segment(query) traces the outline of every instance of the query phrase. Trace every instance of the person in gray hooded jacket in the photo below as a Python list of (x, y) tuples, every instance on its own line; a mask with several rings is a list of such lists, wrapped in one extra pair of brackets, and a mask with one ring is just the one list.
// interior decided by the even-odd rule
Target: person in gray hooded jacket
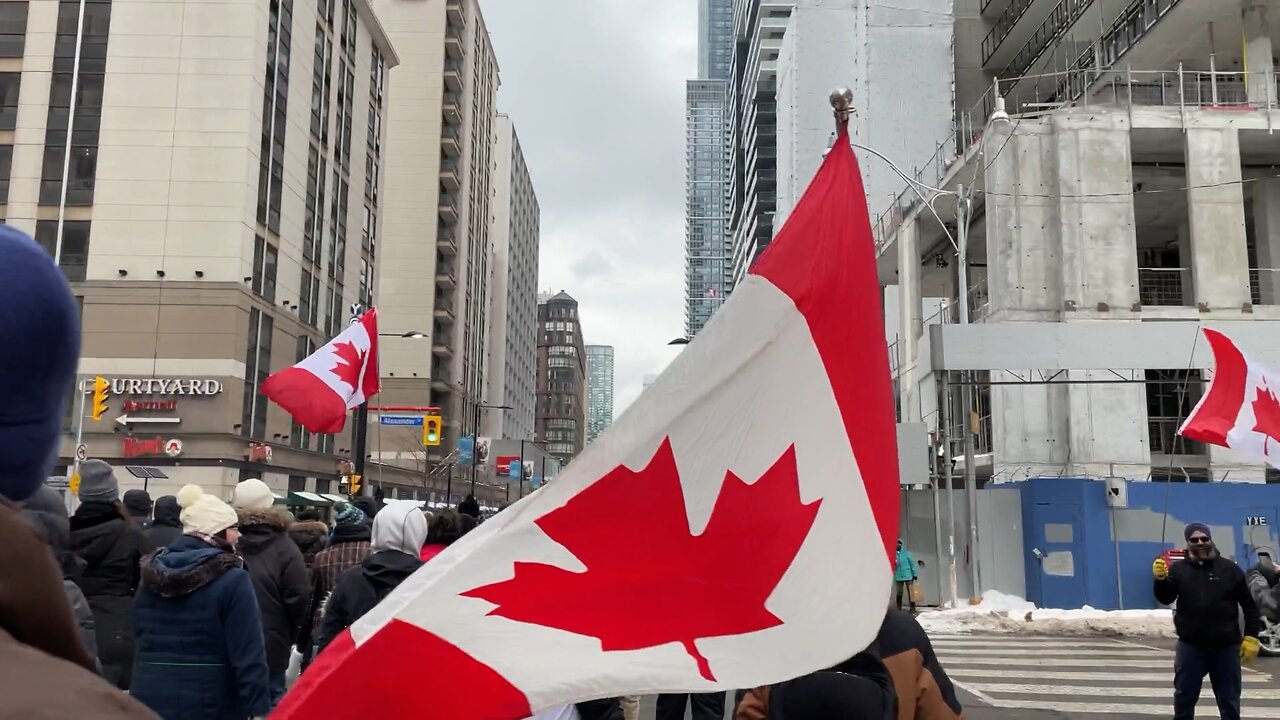
[(322, 611), (322, 620), (316, 635), (317, 653), (329, 644), (332, 640), (380, 602), (424, 563), (417, 557), (427, 535), (428, 526), (425, 517), (414, 503), (396, 503), (386, 506), (374, 519), (372, 530), (372, 554), (359, 565), (348, 570), (338, 580)]
[(83, 571), (84, 563), (71, 550), (70, 528), (69, 519), (64, 500), (58, 492), (44, 485), (23, 503), (23, 513), (49, 547), (63, 576), (63, 588), (74, 615), (82, 642), (96, 660), (98, 655), (94, 617), (86, 597), (77, 583)]

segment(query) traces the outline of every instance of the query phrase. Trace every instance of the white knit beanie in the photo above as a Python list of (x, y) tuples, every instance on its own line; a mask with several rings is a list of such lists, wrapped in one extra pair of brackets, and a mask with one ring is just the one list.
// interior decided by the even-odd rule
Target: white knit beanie
[(269, 487), (260, 479), (252, 478), (241, 482), (235, 487), (233, 495), (233, 504), (237, 509), (248, 510), (265, 510), (271, 508), (275, 500), (275, 496)]
[(238, 516), (230, 506), (213, 496), (205, 493), (197, 485), (186, 485), (177, 494), (178, 505), (182, 508), (180, 515), (184, 533), (198, 532), (207, 535), (214, 536), (221, 532), (238, 524)]

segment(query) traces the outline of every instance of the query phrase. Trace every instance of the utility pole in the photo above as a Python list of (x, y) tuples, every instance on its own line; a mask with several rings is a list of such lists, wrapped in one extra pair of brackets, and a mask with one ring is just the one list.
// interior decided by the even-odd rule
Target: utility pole
[[(948, 520), (948, 573), (951, 608), (958, 607), (958, 594), (955, 537), (956, 517), (954, 500), (952, 462), (953, 454), (951, 436), (951, 401), (950, 372), (945, 370), (940, 374), (941, 390), (940, 425), (941, 444), (943, 452), (942, 469), (947, 498)], [(935, 507), (935, 514), (941, 511)]]
[[(973, 403), (973, 394), (972, 376), (968, 371), (961, 371), (962, 430), (964, 459), (965, 487), (968, 510), (970, 545), (969, 559), (972, 597), (976, 598), (981, 596), (980, 578), (978, 568), (977, 506), (976, 495), (976, 474), (974, 444), (974, 434), (972, 425)], [(970, 305), (967, 250), (967, 235), (969, 220), (969, 190), (962, 184), (957, 186), (956, 199), (958, 285), (959, 309), (958, 319), (961, 326), (970, 324)]]

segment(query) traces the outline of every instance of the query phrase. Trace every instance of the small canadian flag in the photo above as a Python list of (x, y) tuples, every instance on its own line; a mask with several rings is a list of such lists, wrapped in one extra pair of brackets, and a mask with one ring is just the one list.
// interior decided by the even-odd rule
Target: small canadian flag
[(314, 353), (291, 367), (268, 377), (261, 385), (262, 394), (289, 412), (295, 421), (311, 432), (332, 434), (342, 431), (349, 410), (362, 404), (379, 391), (376, 309), (370, 309), (341, 333)]

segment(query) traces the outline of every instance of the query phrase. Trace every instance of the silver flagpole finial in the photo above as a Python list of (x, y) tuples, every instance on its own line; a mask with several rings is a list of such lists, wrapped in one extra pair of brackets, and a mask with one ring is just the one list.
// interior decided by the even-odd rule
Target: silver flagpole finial
[(854, 110), (852, 103), (853, 95), (852, 90), (846, 87), (841, 87), (832, 91), (829, 98), (831, 103), (838, 126), (847, 123), (850, 115)]

